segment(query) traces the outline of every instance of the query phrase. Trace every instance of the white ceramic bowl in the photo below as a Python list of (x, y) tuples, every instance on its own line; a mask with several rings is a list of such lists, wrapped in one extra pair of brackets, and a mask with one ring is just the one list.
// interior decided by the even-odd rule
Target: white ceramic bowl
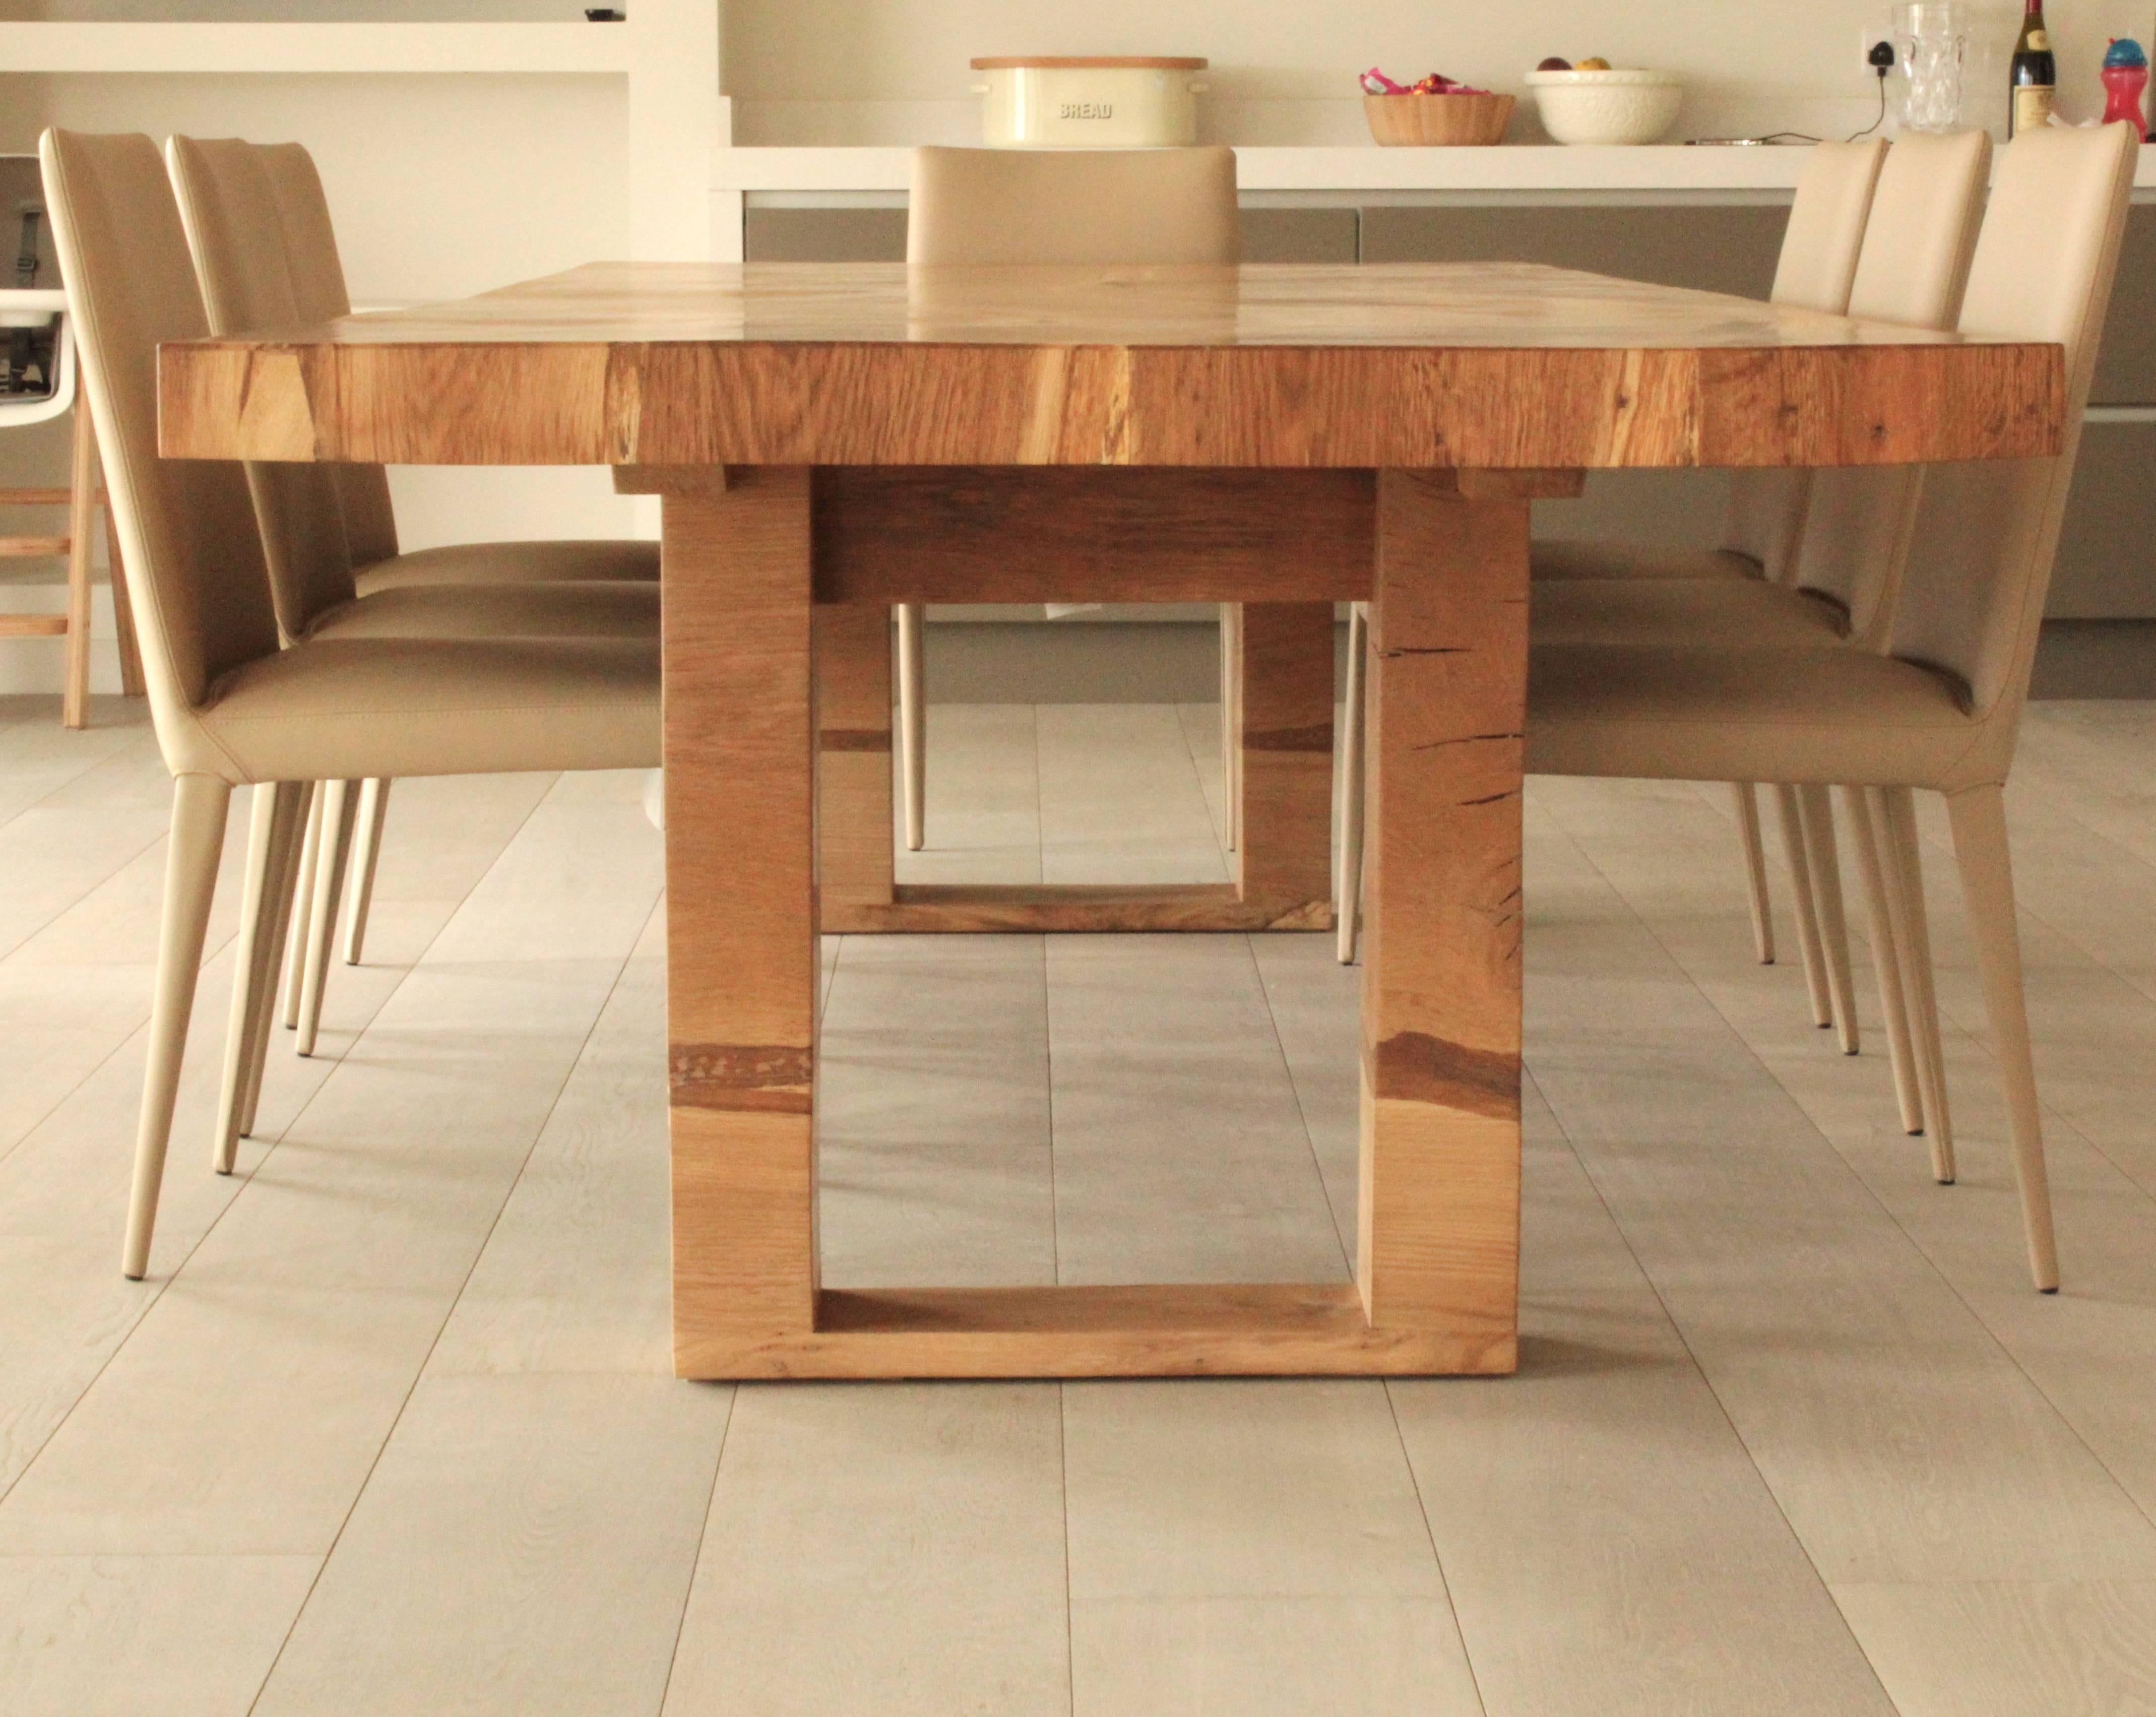
[(1646, 70), (1613, 69), (1578, 71), (1536, 71), (1527, 74), (1526, 82), (1534, 94), (1544, 129), (1558, 143), (1582, 145), (1643, 145), (1656, 141), (1676, 120), (1682, 97), (1682, 83), (1672, 74)]

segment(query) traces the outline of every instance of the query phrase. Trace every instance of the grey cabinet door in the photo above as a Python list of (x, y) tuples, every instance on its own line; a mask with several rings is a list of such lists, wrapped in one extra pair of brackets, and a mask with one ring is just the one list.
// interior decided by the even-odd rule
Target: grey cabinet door
[(2095, 423), (2085, 425), (2046, 611), (2051, 618), (2086, 619), (2146, 618), (2156, 616), (2156, 422)]
[[(745, 214), (744, 254), (749, 261), (830, 262), (897, 261), (905, 259), (907, 212), (900, 208), (751, 208)], [(1352, 208), (1256, 208), (1241, 211), (1245, 259), (1254, 263), (1354, 263), (1358, 259), (1358, 211)]]
[(2130, 209), (2121, 254), (2119, 269), (2099, 351), (2091, 397), (2093, 404), (2156, 406), (2156, 205), (2138, 205)]
[(1788, 213), (1786, 206), (1739, 205), (1566, 206), (1366, 206), (1362, 212), (1362, 259), (1367, 263), (1504, 260), (1534, 262), (1660, 284), (1763, 299), (1770, 292)]

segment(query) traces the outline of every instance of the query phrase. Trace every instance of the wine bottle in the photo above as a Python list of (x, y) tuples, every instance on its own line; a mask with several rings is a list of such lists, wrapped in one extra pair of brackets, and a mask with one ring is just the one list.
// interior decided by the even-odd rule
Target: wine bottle
[(2011, 60), (2009, 125), (2009, 138), (2025, 130), (2041, 128), (2048, 123), (2053, 109), (2056, 79), (2056, 62), (2039, 0), (2026, 0), (2025, 14)]

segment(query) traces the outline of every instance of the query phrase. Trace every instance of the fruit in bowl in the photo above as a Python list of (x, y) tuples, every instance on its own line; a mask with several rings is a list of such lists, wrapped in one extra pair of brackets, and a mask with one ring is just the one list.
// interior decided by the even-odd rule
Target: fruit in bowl
[(1383, 146), (1490, 146), (1501, 142), (1516, 104), (1516, 97), (1474, 88), (1435, 72), (1412, 85), (1402, 85), (1374, 68), (1361, 74), (1366, 115), (1374, 141)]
[(1527, 74), (1545, 130), (1558, 143), (1579, 145), (1640, 145), (1652, 143), (1666, 133), (1676, 118), (1683, 95), (1681, 81), (1673, 74), (1648, 70), (1609, 68), (1606, 63), (1587, 59), (1571, 69), (1537, 69)]

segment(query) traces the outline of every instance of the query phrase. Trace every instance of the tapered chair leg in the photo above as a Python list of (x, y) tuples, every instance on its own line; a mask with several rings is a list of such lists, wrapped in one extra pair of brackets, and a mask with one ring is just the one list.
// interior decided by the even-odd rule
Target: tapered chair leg
[(123, 1257), (123, 1274), (137, 1281), (145, 1276), (207, 926), (223, 846), (231, 787), (219, 777), (185, 774), (176, 778), (157, 968), (150, 1028), (148, 1053)]
[(1902, 972), (1887, 900), (1880, 832), (1862, 789), (1844, 787), (1840, 795), (1848, 816), (1866, 907), (1868, 926), (1897, 1105), (1905, 1132), (1916, 1136), (1925, 1131), (1922, 1102)]
[(387, 779), (372, 778), (362, 782), (353, 858), (353, 875), (344, 935), (343, 961), (348, 966), (360, 963), (372, 892), (390, 784)]
[(256, 1024), (250, 1058), (244, 1069), (237, 1128), (239, 1136), (253, 1136), (278, 1002), (277, 978), (293, 930), (298, 870), (301, 858), (306, 809), (312, 796), (313, 783), (297, 783), (290, 823), (282, 843), (275, 849), (266, 885), (274, 910), (265, 965), (266, 980), (255, 1001)]
[(316, 855), (316, 868), (306, 930), (297, 1050), (301, 1056), (311, 1056), (316, 1040), (331, 949), (333, 926), (350, 854), (357, 798), (348, 782), (329, 782), (321, 785), (324, 811)]
[(1779, 828), (1792, 884), (1793, 901), (1808, 994), (1815, 1024), (1824, 1030), (1833, 1026), (1831, 1001), (1820, 934), (1815, 900), (1797, 790), (1786, 783), (1775, 788)]
[(1364, 656), (1367, 648), (1367, 611), (1362, 603), (1350, 604), (1339, 769), (1336, 792), (1337, 874), (1336, 887), (1337, 952), (1341, 964), (1353, 964), (1356, 956), (1359, 918), (1363, 836)]
[(276, 887), (283, 874), (283, 850), (299, 820), (302, 783), (259, 784), (254, 790), (241, 918), (218, 1119), (213, 1142), (213, 1166), (218, 1173), (231, 1173), (258, 1038), (269, 1023), (259, 1002), (275, 976), (275, 925), (280, 913)]
[(1994, 1048), (2007, 1102), (2030, 1263), (2035, 1285), (2045, 1293), (2056, 1292), (2060, 1281), (2053, 1222), (2025, 1001), (2008, 833), (1999, 786), (1988, 784), (1948, 798), (1958, 862), (1975, 944)]
[(1952, 1185), (1956, 1176), (1955, 1156), (1918, 844), (1913, 816), (1913, 795), (1906, 789), (1866, 788), (1879, 838), (1882, 869), (1917, 1062), (1927, 1135), (1935, 1179), (1942, 1185)]
[(1732, 787), (1747, 879), (1748, 898), (1757, 958), (1761, 964), (1774, 964), (1776, 951), (1757, 787), (1753, 782), (1732, 783)]
[(1843, 1053), (1853, 1056), (1860, 1053), (1859, 1026), (1854, 1000), (1853, 973), (1830, 795), (1825, 786), (1809, 784), (1798, 788), (1800, 814), (1835, 1026)]
[(63, 703), (63, 725), (69, 729), (82, 729), (88, 721), (92, 580), (91, 576), (92, 533), (95, 505), (95, 435), (87, 400), (79, 397), (75, 406), (70, 481), (68, 590)]
[(286, 1030), (295, 1029), (300, 1015), (305, 966), (305, 926), (310, 923), (324, 805), (323, 783), (309, 783), (309, 800), (301, 855), (294, 879), (293, 922), (300, 932), (291, 939), (288, 949), (283, 987), (282, 1024)]
[(104, 503), (109, 578), (114, 613), (122, 691), (126, 696), (143, 696), (146, 689), (139, 644), (126, 582), (124, 561), (109, 491)]
[(1221, 658), (1222, 777), (1227, 851), (1240, 851), (1242, 820), (1242, 609), (1240, 604), (1223, 603), (1219, 610), (1219, 635)]
[(901, 604), (897, 607), (901, 782), (906, 848), (911, 851), (921, 851), (925, 843), (925, 669), (923, 628), (924, 607), (920, 604)]

